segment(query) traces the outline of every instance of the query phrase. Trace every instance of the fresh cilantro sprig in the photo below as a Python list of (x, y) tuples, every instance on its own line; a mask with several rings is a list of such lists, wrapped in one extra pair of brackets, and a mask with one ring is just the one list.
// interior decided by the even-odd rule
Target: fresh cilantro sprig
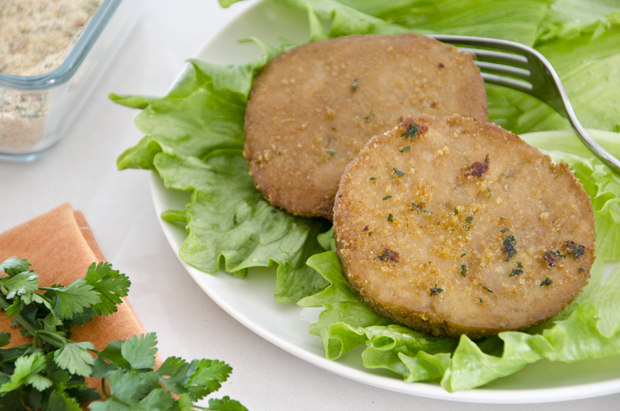
[[(112, 342), (101, 351), (97, 351), (91, 342), (75, 342), (70, 340), (72, 327), (81, 325), (99, 315), (108, 315), (116, 312), (131, 284), (127, 276), (116, 271), (107, 263), (91, 264), (84, 279), (79, 279), (67, 286), (56, 284), (49, 287), (40, 287), (37, 273), (30, 270), (31, 264), (25, 259), (11, 258), (0, 264), (0, 308), (6, 311), (6, 315), (14, 319), (12, 326), (22, 326), (21, 334), (33, 337), (33, 343), (5, 348), (10, 342), (10, 334), (0, 331), (0, 409), (17, 410), (81, 411), (80, 404), (90, 402), (89, 409), (96, 411), (156, 410), (171, 410), (186, 411), (195, 409), (231, 411), (248, 411), (240, 403), (227, 397), (209, 400), (208, 408), (194, 404), (220, 388), (233, 369), (222, 361), (201, 359), (189, 362), (177, 357), (169, 357), (155, 370), (157, 336), (152, 333)], [(100, 379), (104, 399), (86, 384), (86, 376)]]

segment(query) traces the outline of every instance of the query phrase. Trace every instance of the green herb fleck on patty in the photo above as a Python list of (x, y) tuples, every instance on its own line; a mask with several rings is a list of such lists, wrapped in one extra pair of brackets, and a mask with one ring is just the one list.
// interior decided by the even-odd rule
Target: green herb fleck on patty
[(406, 131), (401, 134), (401, 137), (408, 138), (415, 140), (416, 137), (420, 130), (419, 126), (415, 124), (411, 123), (410, 123)]
[(554, 282), (548, 277), (546, 277), (545, 280), (542, 281), (540, 285), (541, 287), (546, 286), (548, 286), (552, 284)]
[(524, 272), (523, 271), (522, 269), (513, 269), (509, 275), (511, 277), (515, 276), (520, 275)]
[(428, 210), (423, 209), (421, 206), (421, 205), (411, 202), (411, 204), (413, 208), (418, 210), (424, 213), (431, 214), (433, 214), (433, 212)]
[(437, 284), (435, 284), (435, 287), (430, 288), (430, 295), (432, 296), (436, 296), (444, 290), (442, 289), (437, 287)]
[(513, 235), (509, 235), (511, 236), (507, 236), (504, 240), (503, 250), (506, 255), (505, 261), (509, 261), (510, 259), (511, 258), (517, 254), (516, 246), (517, 242)]

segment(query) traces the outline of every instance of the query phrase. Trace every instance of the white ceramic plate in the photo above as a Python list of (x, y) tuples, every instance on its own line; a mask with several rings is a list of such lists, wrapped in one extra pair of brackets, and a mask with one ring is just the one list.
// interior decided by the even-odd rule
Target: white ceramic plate
[[(485, 403), (533, 403), (563, 401), (593, 397), (620, 392), (620, 357), (586, 361), (570, 364), (553, 363), (546, 361), (535, 363), (508, 377), (497, 380), (482, 388), (450, 394), (437, 384), (427, 383), (406, 383), (396, 375), (384, 370), (368, 370), (363, 367), (359, 349), (349, 353), (337, 361), (325, 360), (321, 339), (307, 333), (309, 324), (317, 319), (319, 310), (298, 307), (292, 304), (278, 306), (273, 297), (275, 286), (275, 268), (251, 270), (247, 279), (240, 279), (222, 272), (216, 275), (205, 274), (181, 261), (184, 267), (201, 288), (221, 307), (242, 324), (267, 340), (294, 355), (324, 369), (347, 378), (381, 388), (414, 395), (445, 400)], [(253, 44), (238, 44), (237, 39), (253, 37), (275, 44), (279, 35), (300, 43), (308, 40), (307, 16), (303, 12), (287, 9), (269, 2), (261, 2), (247, 10), (198, 51), (194, 56), (215, 64), (243, 63), (263, 53)], [(183, 209), (189, 200), (189, 193), (166, 189), (157, 174), (153, 172), (151, 184), (153, 200), (157, 213), (170, 209)], [(177, 251), (188, 234), (183, 228), (160, 220), (163, 231), (173, 250)]]

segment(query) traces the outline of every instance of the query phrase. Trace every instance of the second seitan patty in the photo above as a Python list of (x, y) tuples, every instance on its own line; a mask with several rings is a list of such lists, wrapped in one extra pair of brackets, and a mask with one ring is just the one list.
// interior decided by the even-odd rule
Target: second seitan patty
[(428, 37), (411, 34), (389, 36), (379, 35), (350, 36), (310, 43), (284, 52), (268, 63), (255, 79), (248, 104), (245, 121), (246, 138), (245, 151), (256, 186), (270, 203), (296, 215), (332, 218), (334, 196), (344, 169), (371, 137), (391, 128), (401, 116), (414, 116), (424, 113), (435, 115), (450, 115), (456, 113), (486, 122), (488, 118), (486, 95), (483, 79), (473, 61), (473, 55), (461, 53), (458, 49)]
[(442, 118), (422, 116), (415, 119), (408, 118), (394, 129), (373, 138), (348, 167), (340, 185), (335, 206), (334, 225), (337, 248), (345, 277), (364, 303), (377, 312), (416, 330), (444, 337), (457, 337), (463, 333), (472, 338), (494, 335), (501, 331), (524, 329), (549, 319), (569, 304), (587, 282), (594, 258), (595, 240), (593, 213), (589, 197), (566, 164), (552, 164), (550, 159), (515, 135), (493, 124), (484, 124), (457, 116)]

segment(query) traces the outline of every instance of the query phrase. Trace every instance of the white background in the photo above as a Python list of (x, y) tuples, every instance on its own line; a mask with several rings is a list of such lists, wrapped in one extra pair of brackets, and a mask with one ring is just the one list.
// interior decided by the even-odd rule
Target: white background
[(234, 369), (232, 376), (213, 397), (228, 395), (238, 400), (251, 410), (369, 410), (482, 411), (499, 409), (523, 410), (620, 410), (620, 394), (585, 400), (551, 404), (506, 406), (458, 403), (404, 395), (360, 384), (332, 374), (307, 363), (283, 351), (242, 326), (210, 300), (186, 273), (164, 237), (152, 204), (148, 171), (130, 170), (118, 172), (115, 165), (116, 156), (143, 137), (132, 123), (137, 111), (115, 105), (107, 99), (107, 93), (163, 95), (182, 68), (184, 60), (250, 4), (237, 4), (228, 9), (221, 9), (215, 0), (148, 0), (148, 6), (139, 22), (67, 134), (46, 157), (31, 163), (0, 162), (0, 232), (67, 202), (84, 213), (104, 254), (115, 268), (127, 273), (133, 282), (129, 299), (148, 332), (157, 332), (161, 357), (178, 356), (188, 359), (201, 358), (219, 359), (229, 363)]

